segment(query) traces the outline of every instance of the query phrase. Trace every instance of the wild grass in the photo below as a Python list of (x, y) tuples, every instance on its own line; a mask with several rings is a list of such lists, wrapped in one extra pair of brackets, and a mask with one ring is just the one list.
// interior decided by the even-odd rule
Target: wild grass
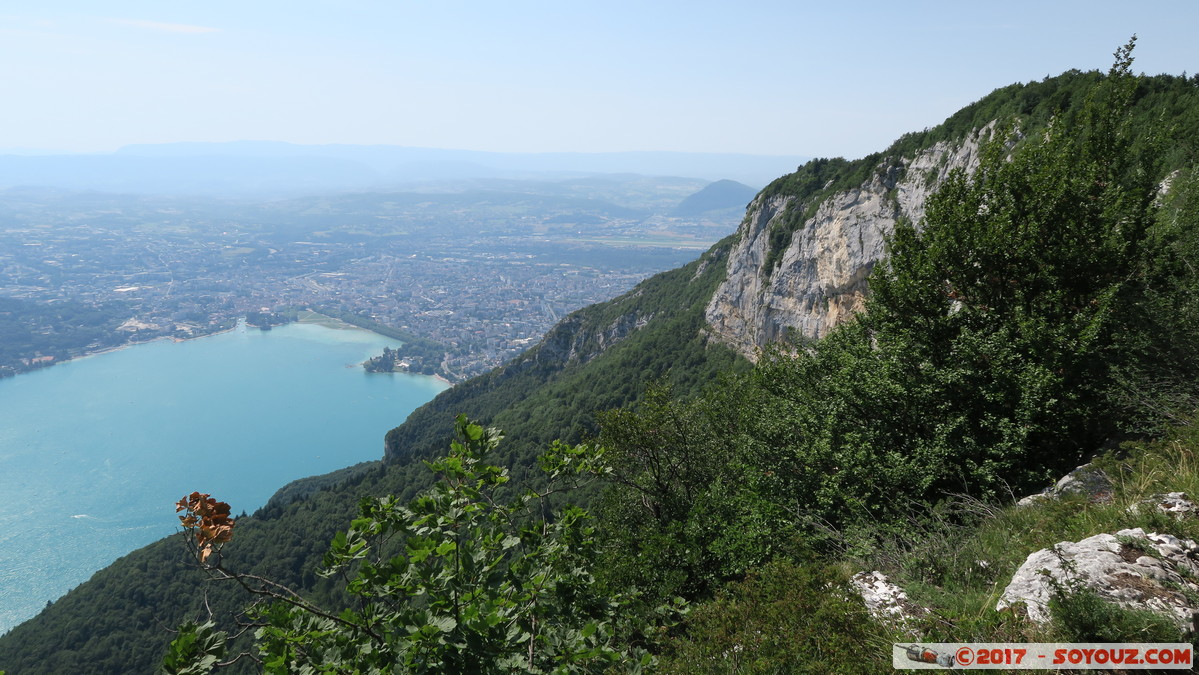
[[(1156, 509), (1151, 497), (1169, 492), (1183, 492), (1199, 498), (1199, 424), (1193, 423), (1176, 429), (1159, 441), (1131, 443), (1095, 461), (1114, 482), (1110, 501), (1096, 502), (1081, 494), (1041, 500), (1028, 506), (990, 504), (962, 495), (949, 497), (936, 507), (914, 515), (906, 527), (879, 538), (876, 548), (852, 561), (859, 569), (879, 569), (905, 589), (913, 603), (931, 609), (920, 627), (922, 639), (929, 641), (1043, 642), (1063, 639), (1069, 631), (1062, 622), (1038, 626), (1015, 611), (996, 612), (997, 602), (1015, 572), (1031, 553), (1064, 542), (1135, 527), (1199, 541), (1199, 517), (1177, 518)], [(1077, 602), (1061, 605), (1083, 626), (1091, 616), (1107, 616), (1101, 600), (1079, 592)], [(1139, 619), (1126, 617), (1129, 626)]]

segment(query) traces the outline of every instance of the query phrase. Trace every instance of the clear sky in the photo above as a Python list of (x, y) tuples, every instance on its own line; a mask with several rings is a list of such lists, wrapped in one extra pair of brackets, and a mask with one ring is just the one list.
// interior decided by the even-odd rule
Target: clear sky
[(1199, 1), (1176, 0), (1141, 3), (1109, 0), (823, 2), (585, 1), (345, 0), (143, 0), (11, 0), (0, 5), (0, 149), (26, 148), (71, 151), (110, 151), (126, 144), (183, 141), (275, 140), (309, 144), (355, 143), (527, 152), (658, 150), (857, 157), (881, 149), (904, 132), (935, 125), (962, 106), (1012, 82), (1035, 80), (1069, 69), (1107, 69), (1114, 49), (1138, 33), (1137, 71), (1178, 74), (1199, 71)]

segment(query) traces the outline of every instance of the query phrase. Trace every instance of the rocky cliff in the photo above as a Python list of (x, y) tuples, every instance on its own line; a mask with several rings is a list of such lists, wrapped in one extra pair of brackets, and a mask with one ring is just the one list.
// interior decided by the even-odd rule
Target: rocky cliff
[[(792, 331), (809, 338), (818, 338), (863, 307), (867, 279), (873, 266), (884, 254), (886, 239), (900, 216), (919, 224), (923, 217), (925, 201), (955, 168), (971, 172), (978, 166), (980, 142), (989, 137), (993, 123), (957, 142), (942, 141), (909, 157), (885, 158), (867, 181), (856, 187), (834, 193), (816, 204), (804, 203), (801, 197), (763, 192), (751, 203), (737, 234), (738, 239), (728, 258), (727, 276), (707, 305), (705, 319), (713, 336), (753, 360), (758, 349)], [(794, 228), (784, 251), (770, 255), (779, 228)], [(795, 212), (808, 216), (793, 224)]]

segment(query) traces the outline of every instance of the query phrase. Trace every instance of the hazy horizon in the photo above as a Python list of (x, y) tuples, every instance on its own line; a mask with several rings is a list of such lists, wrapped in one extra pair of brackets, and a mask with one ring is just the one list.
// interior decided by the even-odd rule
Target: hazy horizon
[(698, 150), (658, 150), (654, 149), (577, 151), (566, 150), (526, 151), (499, 151), (465, 147), (426, 146), (389, 143), (305, 143), (257, 138), (241, 138), (222, 141), (204, 141), (182, 140), (153, 143), (130, 143), (110, 149), (94, 150), (80, 150), (31, 147), (0, 147), (0, 155), (21, 156), (59, 155), (72, 156), (89, 156), (119, 154), (137, 154), (131, 151), (166, 146), (184, 146), (218, 148), (222, 146), (286, 146), (317, 149), (342, 147), (475, 153), (487, 155), (642, 155), (651, 154), (674, 155), (722, 155), (752, 157), (791, 157), (800, 156), (787, 153), (719, 152), (710, 152)]
[(459, 183), (462, 190), (479, 180), (552, 182), (588, 177), (642, 176), (652, 179), (690, 178), (711, 181), (730, 179), (758, 189), (810, 159), (797, 156), (765, 156), (724, 153), (631, 152), (627, 153), (503, 153), (377, 145), (302, 145), (277, 142), (232, 142), (228, 143), (185, 143), (127, 146), (115, 152), (78, 154), (42, 153), (6, 154), (0, 150), (0, 190), (25, 187), (141, 194), (201, 194), (236, 197), (371, 190), (402, 191), (429, 184)]

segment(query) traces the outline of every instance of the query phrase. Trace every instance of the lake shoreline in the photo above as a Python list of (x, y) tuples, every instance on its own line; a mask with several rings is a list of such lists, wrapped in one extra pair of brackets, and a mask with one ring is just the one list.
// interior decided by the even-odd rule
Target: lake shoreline
[[(430, 377), (369, 378), (344, 366), (394, 341), (375, 332), (296, 325), (261, 332), (228, 329), (178, 340), (177, 348), (127, 349), (152, 340), (102, 350), (123, 352), (104, 359), (78, 358), (73, 368), (36, 368), (22, 382), (0, 383), (0, 475), (6, 476), (4, 498), (0, 500), (0, 523), (22, 523), (22, 538), (0, 538), (0, 633), (34, 615), (112, 560), (173, 532), (178, 523), (172, 508), (179, 496), (196, 490), (210, 493), (250, 513), (263, 506), (282, 485), (382, 458), (382, 435), (446, 387), (446, 383)], [(104, 519), (73, 517), (82, 514), (104, 514)]]
[(209, 333), (184, 338), (171, 336), (161, 336), (143, 341), (131, 341), (115, 346), (88, 352), (59, 361), (49, 365), (55, 365), (61, 363), (66, 363), (105, 354), (116, 352), (136, 346), (149, 344), (168, 340), (177, 343), (192, 341), (223, 334), (236, 330), (243, 320), (239, 320), (238, 325)]
[[(165, 335), (142, 341), (127, 341), (122, 344), (89, 351), (60, 360), (56, 360), (41, 366), (17, 372), (11, 375), (27, 374), (62, 364), (78, 361), (139, 346), (167, 340), (177, 343), (193, 341), (224, 334), (243, 328), (256, 328), (263, 331), (276, 327), (264, 328), (247, 323), (245, 317), (239, 317), (233, 326), (208, 333), (186, 337), (180, 337)], [(294, 320), (277, 327), (282, 327), (292, 323), (303, 325), (316, 325), (335, 330), (354, 330), (367, 332), (390, 340), (403, 341), (389, 335), (344, 321), (344, 320), (309, 309), (305, 309), (306, 314)], [(457, 383), (438, 373), (428, 375), (406, 371), (393, 371), (408, 374), (432, 377), (450, 387)], [(366, 361), (352, 364), (357, 367), (363, 367)]]

